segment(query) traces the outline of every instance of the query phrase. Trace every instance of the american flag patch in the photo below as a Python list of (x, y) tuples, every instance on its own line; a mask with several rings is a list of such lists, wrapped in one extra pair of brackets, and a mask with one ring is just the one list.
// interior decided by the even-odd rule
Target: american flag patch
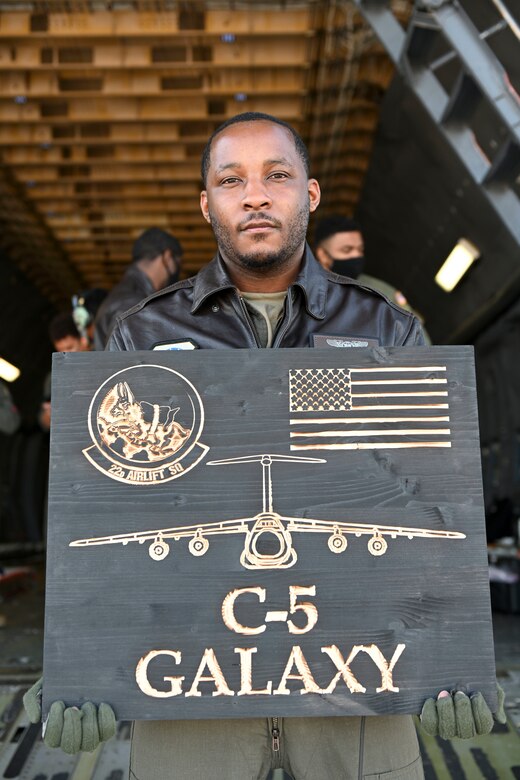
[(421, 366), (415, 367), (319, 368), (292, 369), (289, 373), (290, 402), (291, 450), (342, 450), (420, 447), (450, 447), (449, 408), (446, 372), (446, 366)]

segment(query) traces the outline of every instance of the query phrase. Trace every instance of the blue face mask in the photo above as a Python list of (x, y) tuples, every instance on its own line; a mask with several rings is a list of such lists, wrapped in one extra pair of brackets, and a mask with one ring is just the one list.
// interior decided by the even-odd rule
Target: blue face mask
[(331, 271), (340, 275), (347, 276), (356, 279), (363, 271), (365, 260), (364, 256), (358, 256), (346, 260), (334, 259)]

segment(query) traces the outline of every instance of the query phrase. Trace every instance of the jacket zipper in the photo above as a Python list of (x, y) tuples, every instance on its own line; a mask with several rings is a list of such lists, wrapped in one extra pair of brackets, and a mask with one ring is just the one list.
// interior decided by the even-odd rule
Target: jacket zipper
[(288, 329), (291, 321), (292, 309), (292, 291), (290, 287), (287, 292), (286, 303), (286, 309), (283, 320), (281, 324), (277, 334), (272, 344), (272, 348), (277, 348), (280, 344)]
[(278, 717), (272, 717), (272, 726), (271, 730), (272, 740), (272, 748), (273, 752), (280, 752), (280, 732), (278, 727), (279, 719)]
[(256, 334), (256, 332), (253, 325), (245, 304), (241, 296), (237, 293), (242, 311), (244, 315), (245, 320), (249, 327), (254, 341), (254, 346), (260, 348)]

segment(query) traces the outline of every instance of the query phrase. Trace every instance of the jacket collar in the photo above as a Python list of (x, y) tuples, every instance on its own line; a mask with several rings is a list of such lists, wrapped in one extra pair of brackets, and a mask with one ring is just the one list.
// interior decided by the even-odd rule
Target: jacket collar
[[(291, 288), (299, 287), (302, 291), (307, 311), (310, 315), (318, 319), (325, 319), (328, 277), (326, 273), (314, 257), (307, 243), (301, 265), (297, 278)], [(236, 289), (228, 274), (219, 253), (197, 274), (194, 281), (194, 287), (193, 304), (191, 308), (191, 313), (196, 312), (203, 303), (212, 295), (227, 289)]]
[(306, 306), (307, 312), (312, 316), (318, 319), (324, 319), (326, 315), (326, 307), (328, 283), (328, 278), (327, 274), (319, 263), (315, 258), (308, 244), (306, 242), (304, 255), (299, 273), (292, 287), (298, 286), (302, 291)]

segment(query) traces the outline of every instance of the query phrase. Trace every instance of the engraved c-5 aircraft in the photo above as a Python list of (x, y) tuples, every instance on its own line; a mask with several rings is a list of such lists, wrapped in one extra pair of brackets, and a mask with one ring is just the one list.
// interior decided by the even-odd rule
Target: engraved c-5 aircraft
[[(210, 466), (260, 462), (263, 470), (263, 507), (261, 512), (251, 517), (107, 536), (74, 540), (68, 546), (75, 547), (112, 544), (126, 545), (130, 542), (144, 543), (150, 540), (149, 555), (155, 561), (163, 560), (169, 553), (168, 539), (189, 538), (188, 549), (193, 556), (203, 556), (209, 548), (209, 536), (243, 533), (245, 537), (244, 547), (240, 557), (241, 564), (247, 569), (265, 569), (288, 568), (296, 564), (297, 554), (292, 543), (292, 533), (324, 533), (329, 535), (327, 542), (330, 552), (343, 553), (349, 544), (346, 535), (369, 535), (368, 550), (373, 556), (383, 556), (389, 547), (385, 537), (464, 539), (466, 535), (459, 532), (406, 527), (321, 520), (298, 517), (282, 516), (273, 510), (271, 468), (272, 462), (326, 463), (324, 459), (274, 454), (262, 454), (207, 462)], [(275, 552), (262, 552), (258, 547), (262, 540), (276, 543), (278, 548)]]

